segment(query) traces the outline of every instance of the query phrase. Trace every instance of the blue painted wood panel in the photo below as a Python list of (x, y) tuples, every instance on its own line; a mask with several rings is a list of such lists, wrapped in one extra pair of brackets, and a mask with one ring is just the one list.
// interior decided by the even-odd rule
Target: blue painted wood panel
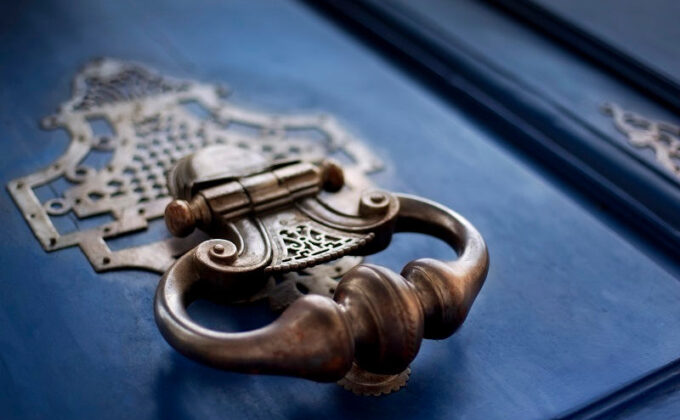
[(450, 2), (438, 0), (425, 0), (417, 9), (412, 3), (394, 0), (389, 2), (367, 2), (403, 27), (414, 30), (413, 38), (434, 46), (432, 71), (439, 72), (447, 83), (473, 83), (477, 102), (483, 103), (503, 120), (521, 119), (518, 132), (531, 140), (508, 140), (523, 145), (527, 152), (553, 165), (555, 160), (551, 155), (559, 156), (561, 166), (573, 165), (566, 173), (577, 180), (581, 189), (600, 188), (593, 194), (598, 197), (612, 196), (601, 200), (614, 209), (625, 207), (622, 216), (631, 215), (626, 223), (638, 223), (663, 241), (672, 242), (676, 253), (680, 242), (680, 221), (678, 210), (680, 203), (680, 178), (658, 162), (653, 150), (633, 146), (627, 138), (614, 127), (611, 117), (602, 112), (603, 104), (614, 103), (655, 120), (677, 123), (677, 118), (672, 111), (643, 93), (631, 88), (625, 81), (513, 19), (488, 4), (473, 0)]
[(583, 60), (593, 62), (625, 81), (630, 87), (640, 91), (678, 112), (680, 108), (680, 87), (674, 70), (677, 66), (678, 49), (675, 40), (677, 32), (672, 21), (677, 12), (677, 4), (671, 1), (657, 0), (642, 3), (633, 1), (603, 1), (595, 2), (579, 1), (567, 2), (520, 0), (485, 0), (486, 4), (491, 4), (519, 21), (524, 25), (537, 30), (545, 38), (554, 40), (581, 56)]
[[(503, 13), (478, 0), (460, 0), (452, 3), (442, 0), (426, 0), (417, 8), (401, 0), (389, 1), (416, 13), (425, 20), (424, 25), (430, 24), (452, 37), (452, 42), (458, 42), (472, 50), (501, 71), (524, 84), (526, 88), (537, 92), (602, 133), (608, 138), (630, 148), (631, 152), (642, 154), (654, 165), (655, 161), (652, 154), (632, 148), (621, 134), (614, 129), (610, 119), (599, 110), (604, 102), (612, 102), (653, 118), (677, 122), (677, 116), (656, 102), (633, 90), (625, 83), (571, 52), (556, 46), (552, 40), (544, 38), (519, 22), (507, 18)], [(606, 9), (599, 1), (595, 7)], [(564, 2), (566, 8), (569, 3), (575, 7), (575, 2)]]
[(600, 39), (639, 61), (648, 67), (662, 74), (676, 84), (680, 84), (680, 48), (678, 44), (680, 33), (676, 20), (680, 13), (680, 3), (672, 0), (657, 0), (641, 2), (632, 1), (600, 0), (596, 2), (581, 0), (562, 1), (556, 0), (533, 0), (546, 8), (596, 36)]
[(612, 419), (621, 420), (667, 419), (673, 419), (677, 417), (680, 412), (680, 387), (677, 380), (671, 386), (647, 396), (634, 404), (612, 415)]
[[(238, 1), (194, 3), (74, 2), (49, 1), (27, 5), (5, 5), (1, 14), (0, 80), (5, 87), (0, 94), (0, 133), (4, 148), (0, 158), (0, 183), (45, 167), (66, 148), (67, 137), (62, 133), (40, 131), (36, 122), (69, 96), (70, 77), (89, 59), (103, 55), (140, 61), (172, 75), (226, 83), (234, 89), (234, 101), (258, 109), (283, 112), (330, 111), (386, 160), (389, 169), (374, 178), (385, 188), (422, 195), (450, 206), (468, 217), (486, 237), (492, 258), (488, 280), (464, 327), (450, 340), (425, 343), (414, 365), (410, 383), (404, 390), (384, 398), (356, 397), (332, 384), (321, 385), (299, 379), (233, 374), (206, 368), (175, 353), (162, 339), (153, 322), (152, 299), (158, 276), (139, 272), (95, 273), (77, 248), (46, 254), (38, 245), (6, 192), (0, 202), (0, 263), (4, 270), (0, 280), (0, 408), (4, 418), (306, 418), (322, 416), (329, 418), (547, 418), (570, 412), (675, 360), (679, 353), (680, 283), (619, 233), (617, 226), (544, 177), (543, 173), (500, 144), (495, 133), (454, 106), (441, 100), (362, 44), (299, 3)], [(376, 259), (396, 269), (414, 257), (448, 255), (439, 243), (416, 237), (403, 237)], [(225, 326), (265, 322), (266, 314), (249, 321), (233, 313)]]

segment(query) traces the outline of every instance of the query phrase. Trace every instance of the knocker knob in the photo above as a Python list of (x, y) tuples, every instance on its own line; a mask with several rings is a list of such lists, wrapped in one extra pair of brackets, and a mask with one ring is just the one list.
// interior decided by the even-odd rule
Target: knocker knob
[(422, 308), (414, 288), (400, 275), (383, 267), (363, 263), (346, 273), (336, 290), (333, 300), (342, 307), (350, 322), (355, 348), (355, 358), (358, 365), (372, 372), (380, 374), (398, 374), (405, 370), (418, 352), (423, 337), (425, 320)]

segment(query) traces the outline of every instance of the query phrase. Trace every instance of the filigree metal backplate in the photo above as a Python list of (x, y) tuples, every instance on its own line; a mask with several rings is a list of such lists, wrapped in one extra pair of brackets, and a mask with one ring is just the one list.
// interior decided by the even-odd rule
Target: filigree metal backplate
[[(225, 100), (227, 91), (223, 86), (167, 77), (137, 64), (110, 59), (99, 59), (88, 64), (75, 76), (71, 98), (60, 106), (57, 113), (44, 119), (41, 126), (46, 129), (64, 128), (71, 138), (68, 150), (48, 167), (10, 182), (7, 188), (46, 252), (79, 245), (96, 271), (131, 268), (163, 272), (181, 255), (201, 241), (200, 233), (184, 238), (164, 238), (151, 243), (115, 250), (109, 247), (107, 240), (124, 235), (134, 235), (146, 230), (150, 221), (162, 217), (166, 205), (170, 202), (166, 174), (176, 161), (199, 148), (215, 144), (223, 144), (260, 153), (271, 159), (291, 158), (318, 161), (338, 153), (344, 155), (347, 191), (363, 188), (371, 184), (366, 175), (381, 168), (381, 163), (368, 149), (328, 116), (272, 115), (243, 109)], [(329, 267), (291, 274), (291, 278), (321, 276), (327, 282), (343, 273), (357, 262), (354, 257), (350, 263), (341, 259)], [(68, 187), (58, 192), (57, 197), (41, 201), (35, 191), (41, 185), (51, 185), (62, 178)], [(289, 246), (294, 249), (300, 241), (316, 246), (327, 246), (309, 240), (313, 232), (291, 230)], [(69, 215), (79, 228), (69, 233), (59, 232), (51, 218)], [(111, 220), (94, 227), (84, 228), (82, 221), (109, 214)], [(86, 163), (92, 154), (108, 157), (100, 168)], [(108, 126), (110, 132), (103, 134), (96, 129), (97, 124)]]
[(612, 117), (615, 125), (618, 130), (627, 136), (630, 143), (634, 146), (640, 148), (648, 148), (653, 150), (657, 161), (665, 168), (680, 179), (680, 126), (666, 122), (653, 120), (623, 109), (616, 105), (612, 104), (604, 104), (603, 111)]

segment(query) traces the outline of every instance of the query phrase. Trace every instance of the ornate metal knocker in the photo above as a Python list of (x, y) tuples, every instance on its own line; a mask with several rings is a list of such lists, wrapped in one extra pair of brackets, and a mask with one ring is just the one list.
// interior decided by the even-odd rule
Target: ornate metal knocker
[[(169, 175), (170, 190), (176, 199), (167, 206), (165, 216), (168, 229), (177, 236), (187, 235), (197, 226), (214, 237), (185, 254), (163, 276), (155, 297), (155, 318), (163, 336), (177, 350), (191, 358), (222, 369), (240, 372), (296, 376), (322, 382), (336, 381), (355, 392), (376, 395), (401, 388), (408, 376), (408, 366), (418, 352), (423, 338), (442, 339), (452, 335), (463, 322), (484, 281), (488, 268), (488, 253), (482, 236), (469, 222), (456, 213), (433, 202), (413, 196), (374, 190), (362, 192), (353, 213), (338, 210), (322, 198), (322, 189), (331, 194), (343, 186), (343, 172), (337, 164), (294, 161), (268, 162), (256, 154), (216, 145), (180, 160)], [(448, 262), (424, 258), (408, 263), (400, 274), (376, 265), (360, 264), (344, 275), (331, 298), (307, 294), (294, 302), (271, 325), (249, 332), (229, 333), (207, 329), (189, 318), (186, 308), (199, 291), (209, 290), (233, 301), (243, 300), (260, 290), (271, 273), (297, 270), (346, 255), (369, 255), (387, 247), (394, 232), (422, 232), (445, 240), (458, 253), (458, 258)]]

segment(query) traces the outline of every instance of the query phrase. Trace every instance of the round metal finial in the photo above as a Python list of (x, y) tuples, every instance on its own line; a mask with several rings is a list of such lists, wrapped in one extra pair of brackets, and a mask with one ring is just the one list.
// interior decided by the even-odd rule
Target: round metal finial
[(165, 220), (168, 230), (175, 236), (184, 237), (192, 233), (196, 225), (196, 219), (190, 205), (187, 201), (177, 199), (168, 204), (165, 210)]
[(321, 167), (322, 171), (323, 185), (324, 190), (331, 192), (335, 192), (340, 190), (344, 186), (344, 182), (345, 182), (343, 169), (338, 163), (331, 159), (327, 159), (322, 162)]

